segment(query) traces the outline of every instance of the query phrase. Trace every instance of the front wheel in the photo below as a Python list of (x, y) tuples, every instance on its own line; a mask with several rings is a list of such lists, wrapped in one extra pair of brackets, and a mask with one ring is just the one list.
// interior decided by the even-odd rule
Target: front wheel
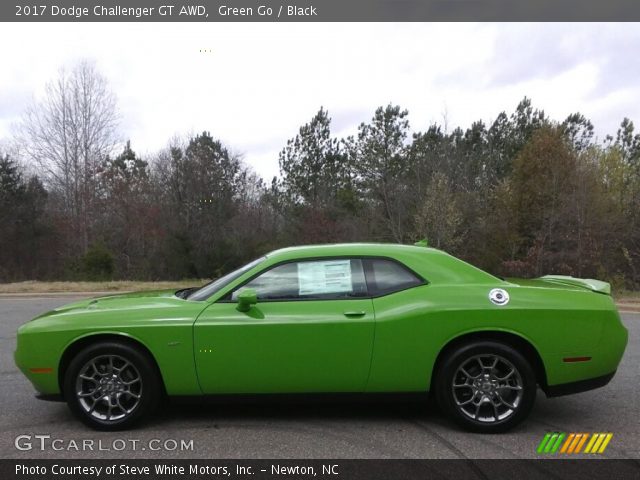
[(518, 352), (508, 345), (491, 341), (478, 341), (460, 347), (446, 356), (437, 373), (436, 382), (436, 396), (440, 407), (467, 430), (484, 433), (495, 433), (505, 431), (513, 427), (527, 417), (533, 406), (536, 394), (536, 382), (535, 375), (528, 361)]
[(114, 342), (101, 342), (87, 347), (78, 353), (69, 364), (64, 377), (64, 395), (71, 410), (79, 419), (92, 428), (99, 430), (119, 430), (128, 428), (155, 409), (159, 402), (162, 391), (158, 374), (153, 361), (145, 354), (133, 346)]

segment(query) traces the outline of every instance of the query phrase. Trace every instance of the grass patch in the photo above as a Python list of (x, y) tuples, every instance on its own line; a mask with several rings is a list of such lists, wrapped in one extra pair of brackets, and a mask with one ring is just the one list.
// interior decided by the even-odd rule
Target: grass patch
[(96, 282), (83, 281), (69, 282), (50, 282), (30, 281), (0, 284), (0, 294), (27, 293), (53, 293), (76, 292), (118, 292), (137, 291), (160, 290), (173, 288), (177, 289), (198, 286), (205, 284), (208, 280), (198, 279), (192, 279), (190, 280), (149, 282), (137, 281), (118, 281)]
[(616, 302), (620, 303), (631, 304), (640, 304), (640, 291), (622, 291), (618, 292), (614, 292), (614, 297)]

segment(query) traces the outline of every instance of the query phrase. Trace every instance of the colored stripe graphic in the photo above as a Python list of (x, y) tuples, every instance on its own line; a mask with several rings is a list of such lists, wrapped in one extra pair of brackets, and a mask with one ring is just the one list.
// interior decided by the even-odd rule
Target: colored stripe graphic
[(574, 439), (571, 444), (567, 453), (569, 454), (573, 454), (579, 442), (582, 440), (583, 434), (575, 434)]
[(565, 433), (560, 433), (557, 438), (556, 442), (555, 443), (551, 449), (550, 453), (556, 453), (560, 446), (562, 442), (566, 435)]
[(613, 434), (611, 433), (607, 433), (605, 439), (600, 447), (599, 451), (596, 453), (602, 454), (605, 450), (613, 436)]
[(549, 439), (544, 449), (544, 453), (551, 453), (551, 449), (553, 446), (558, 436), (558, 433), (553, 433)]
[(597, 433), (598, 437), (590, 452), (585, 452), (588, 453), (597, 453), (598, 450), (606, 434), (598, 434)]
[(579, 443), (578, 444), (574, 453), (580, 453), (581, 450), (589, 435), (588, 433), (583, 433)]
[(600, 454), (604, 452), (613, 435), (612, 433), (598, 433), (593, 435), (592, 440), (590, 441), (587, 449), (585, 449), (585, 453)]
[(597, 434), (593, 434), (585, 449), (585, 453), (590, 453), (591, 450), (596, 440), (598, 435)]
[(553, 454), (557, 453), (564, 454), (577, 454), (581, 453), (598, 454), (602, 454), (606, 449), (613, 436), (613, 433), (578, 433), (548, 432), (543, 438), (537, 448), (537, 453), (542, 454)]
[(546, 434), (540, 443), (537, 449), (537, 453), (556, 453), (560, 447), (566, 435), (565, 433), (552, 432)]
[(571, 444), (575, 437), (575, 433), (571, 433), (567, 438), (567, 439), (562, 447), (560, 451), (560, 453), (566, 453), (569, 446)]
[(537, 449), (537, 453), (543, 453), (544, 449), (552, 434), (550, 433), (546, 433), (539, 445)]

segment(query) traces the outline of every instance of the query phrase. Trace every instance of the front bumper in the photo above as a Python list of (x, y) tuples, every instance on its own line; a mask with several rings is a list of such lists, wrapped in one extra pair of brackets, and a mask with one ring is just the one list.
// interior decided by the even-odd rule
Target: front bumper
[(50, 402), (65, 402), (64, 397), (60, 394), (45, 394), (39, 393), (35, 395), (37, 399)]
[(58, 382), (58, 361), (59, 355), (55, 348), (43, 345), (42, 336), (26, 334), (22, 331), (24, 326), (18, 330), (17, 341), (17, 345), (14, 355), (15, 364), (24, 375), (31, 383), (37, 392), (45, 395), (61, 393)]

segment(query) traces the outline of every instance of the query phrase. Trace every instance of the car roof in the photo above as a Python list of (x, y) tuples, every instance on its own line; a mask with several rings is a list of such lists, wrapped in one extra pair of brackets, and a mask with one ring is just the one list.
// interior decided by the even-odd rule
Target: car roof
[(341, 243), (337, 244), (321, 244), (296, 246), (279, 249), (266, 254), (268, 258), (281, 257), (300, 257), (355, 255), (363, 256), (372, 255), (390, 255), (408, 253), (419, 253), (423, 254), (427, 253), (449, 255), (442, 251), (428, 247), (388, 243)]
[(345, 256), (354, 257), (365, 257), (372, 256), (392, 258), (399, 261), (430, 282), (445, 284), (480, 283), (494, 283), (501, 280), (441, 250), (425, 246), (384, 243), (342, 243), (336, 244), (310, 245), (291, 247), (276, 250), (266, 255), (269, 264), (273, 264), (306, 258), (337, 257)]

